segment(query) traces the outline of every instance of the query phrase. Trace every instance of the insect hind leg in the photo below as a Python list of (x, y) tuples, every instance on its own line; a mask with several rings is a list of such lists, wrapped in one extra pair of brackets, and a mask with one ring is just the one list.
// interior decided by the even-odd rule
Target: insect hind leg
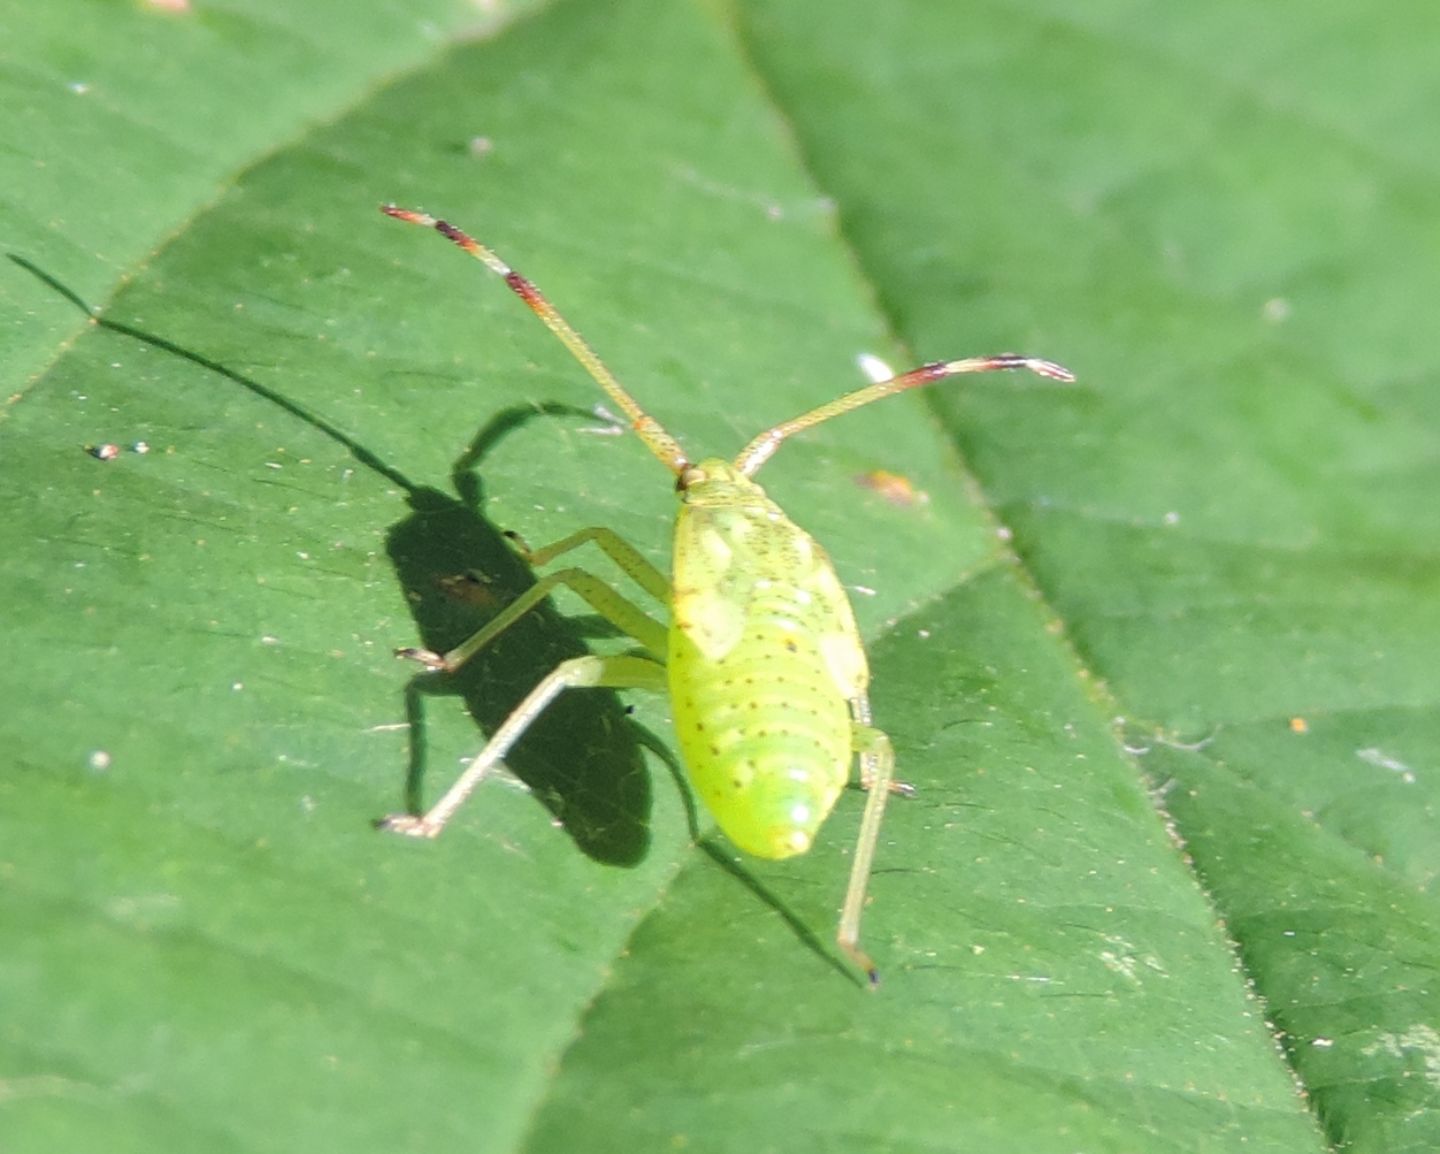
[(564, 661), (542, 679), (494, 732), (489, 741), (437, 803), (422, 816), (410, 814), (392, 815), (376, 823), (383, 829), (411, 836), (433, 838), (438, 836), (453, 814), (562, 691), (573, 688), (637, 688), (663, 691), (666, 682), (664, 666), (660, 662), (644, 657), (630, 655), (608, 656), (588, 655)]
[(879, 972), (872, 959), (859, 945), (860, 923), (885, 806), (891, 792), (912, 793), (911, 787), (894, 781), (894, 748), (885, 733), (869, 724), (870, 716), (868, 700), (862, 695), (852, 701), (852, 747), (860, 758), (862, 784), (869, 790), (855, 847), (851, 870), (836, 936), (838, 946), (866, 975), (872, 988), (879, 983)]
[[(874, 790), (879, 773), (877, 765), (878, 755), (864, 748), (872, 741), (882, 741), (888, 743), (888, 736), (882, 731), (868, 727), (854, 727), (861, 732), (854, 747), (860, 753), (859, 764), (859, 785), (865, 791)], [(915, 797), (918, 791), (913, 784), (894, 779), (893, 776), (884, 782), (884, 787), (890, 794), (906, 797)]]

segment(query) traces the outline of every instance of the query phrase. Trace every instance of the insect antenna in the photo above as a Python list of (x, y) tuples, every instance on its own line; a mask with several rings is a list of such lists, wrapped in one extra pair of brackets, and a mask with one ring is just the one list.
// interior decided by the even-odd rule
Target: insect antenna
[(639, 406), (575, 328), (571, 326), (532, 282), (501, 260), (497, 254), (449, 222), (427, 214), (388, 204), (381, 206), (381, 211), (392, 218), (434, 229), (500, 276), (566, 347), (629, 420), (633, 429), (650, 450), (677, 476), (689, 464), (678, 442)]
[(735, 468), (746, 476), (753, 476), (788, 437), (835, 417), (894, 394), (956, 375), (1023, 368), (1043, 377), (1066, 383), (1074, 382), (1075, 375), (1060, 365), (1042, 359), (1013, 354), (930, 363), (889, 379), (863, 387), (771, 428), (755, 437), (734, 460)]

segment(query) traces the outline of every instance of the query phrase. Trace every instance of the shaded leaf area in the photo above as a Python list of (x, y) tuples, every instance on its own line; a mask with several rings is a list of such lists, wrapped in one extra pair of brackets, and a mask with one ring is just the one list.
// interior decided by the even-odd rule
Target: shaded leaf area
[[(1436, 78), (1400, 22), (1381, 27), (1358, 13), (1296, 5), (1195, 10), (1034, 4), (998, 9), (861, 5), (817, 29), (798, 5), (746, 6), (748, 39), (816, 174), (845, 207), (846, 230), (903, 336), (927, 355), (941, 355), (963, 331), (967, 345), (1026, 340), (1044, 325), (1044, 352), (1069, 362), (1092, 391), (1083, 410), (985, 392), (933, 399), (1086, 666), (1104, 679), (1185, 840), (1332, 1141), (1356, 1150), (1432, 1149), (1440, 1138), (1434, 1023), (1440, 1020), (1434, 888), (1439, 800), (1435, 776), (1440, 519), (1436, 360), (1426, 305), (1437, 293), (1439, 195), (1415, 142), (1436, 142), (1435, 120), (1422, 111)], [(1031, 223), (1023, 235), (1004, 227), (1018, 213)]]

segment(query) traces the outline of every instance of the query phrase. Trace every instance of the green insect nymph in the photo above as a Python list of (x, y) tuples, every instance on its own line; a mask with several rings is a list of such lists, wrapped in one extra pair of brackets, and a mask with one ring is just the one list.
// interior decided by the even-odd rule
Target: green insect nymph
[(381, 823), (386, 829), (432, 838), (560, 691), (582, 687), (668, 689), (684, 763), (696, 791), (726, 836), (742, 851), (774, 860), (806, 852), (849, 780), (858, 758), (860, 783), (869, 790), (837, 931), (837, 943), (875, 985), (878, 970), (859, 944), (860, 919), (886, 797), (910, 788), (893, 780), (894, 756), (887, 736), (871, 724), (866, 657), (851, 606), (825, 550), (768, 498), (753, 476), (787, 437), (856, 408), (908, 389), (960, 374), (1019, 368), (1062, 382), (1074, 381), (1071, 372), (1048, 361), (1010, 354), (929, 364), (857, 390), (761, 433), (731, 462), (713, 457), (692, 465), (673, 438), (633, 400), (581, 337), (528, 280), (458, 228), (422, 213), (386, 205), (381, 211), (397, 219), (434, 228), (501, 276), (593, 376), (648, 448), (674, 473), (681, 503), (674, 534), (673, 583), (610, 529), (590, 528), (523, 556), (537, 567), (592, 541), (647, 593), (671, 609), (669, 630), (583, 568), (566, 568), (544, 576), (469, 639), (445, 655), (410, 648), (397, 651), (436, 670), (452, 672), (563, 584), (639, 643), (645, 653), (572, 658), (551, 671), (493, 733), (489, 742), (435, 806), (424, 815), (395, 815)]
[(696, 790), (728, 838), (744, 851), (768, 859), (806, 852), (848, 781), (855, 743), (849, 703), (864, 694), (869, 675), (851, 608), (824, 550), (766, 496), (760, 486), (723, 460), (711, 459), (682, 473), (682, 504), (676, 523), (668, 668), (674, 718), (684, 761)]

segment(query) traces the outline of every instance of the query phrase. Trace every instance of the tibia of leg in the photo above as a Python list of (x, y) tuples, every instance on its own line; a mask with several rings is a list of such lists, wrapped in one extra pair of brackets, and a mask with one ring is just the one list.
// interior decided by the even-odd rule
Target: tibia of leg
[(595, 687), (664, 690), (666, 682), (664, 665), (647, 658), (627, 655), (609, 657), (588, 655), (564, 661), (540, 681), (495, 731), (486, 745), (439, 801), (425, 815), (392, 815), (377, 823), (381, 829), (417, 837), (436, 837), (460, 806), (559, 694), (566, 689)]
[(894, 760), (893, 749), (887, 735), (870, 725), (868, 704), (862, 696), (852, 703), (852, 711), (856, 719), (852, 724), (852, 748), (859, 754), (862, 782), (869, 791), (856, 841), (851, 870), (836, 936), (837, 944), (865, 974), (872, 988), (879, 982), (878, 969), (859, 943), (861, 918), (886, 801), (896, 785), (893, 779)]

